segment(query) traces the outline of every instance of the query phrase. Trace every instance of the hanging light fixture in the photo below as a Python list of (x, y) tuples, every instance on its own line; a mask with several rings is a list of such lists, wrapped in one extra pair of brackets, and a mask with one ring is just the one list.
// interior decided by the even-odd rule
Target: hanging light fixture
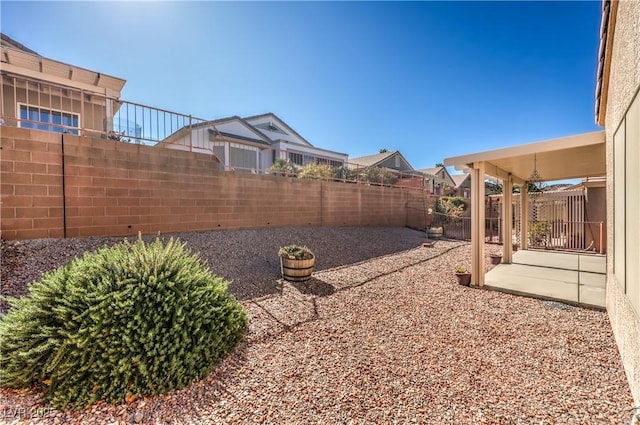
[(535, 187), (535, 191), (531, 191), (530, 194), (534, 198), (541, 194), (543, 189), (543, 184), (541, 176), (537, 169), (537, 156), (534, 152), (534, 167), (532, 172), (528, 180), (531, 186)]

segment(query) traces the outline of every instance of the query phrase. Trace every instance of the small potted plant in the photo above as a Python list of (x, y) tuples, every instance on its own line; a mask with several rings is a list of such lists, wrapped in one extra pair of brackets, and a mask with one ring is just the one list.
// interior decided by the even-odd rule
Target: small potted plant
[(465, 267), (461, 266), (456, 266), (455, 269), (456, 278), (457, 278), (459, 284), (465, 286), (469, 286), (470, 284), (471, 279), (471, 275)]
[(280, 248), (278, 252), (280, 259), (282, 277), (286, 280), (296, 282), (304, 281), (308, 280), (311, 276), (315, 262), (315, 255), (310, 249), (305, 246), (289, 245)]

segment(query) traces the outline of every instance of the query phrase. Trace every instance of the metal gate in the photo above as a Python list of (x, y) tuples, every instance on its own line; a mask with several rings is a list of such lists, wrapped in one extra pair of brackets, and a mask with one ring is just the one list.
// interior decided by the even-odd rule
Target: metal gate
[[(533, 248), (577, 250), (592, 250), (598, 235), (591, 235), (590, 239), (586, 237), (587, 232), (594, 230), (586, 219), (585, 208), (585, 191), (547, 192), (530, 198), (528, 204), (529, 211), (528, 236), (528, 245)], [(514, 209), (514, 234), (520, 246), (520, 224), (519, 220), (521, 204), (519, 195), (516, 195)], [(591, 240), (590, 247), (587, 243), (587, 239)]]

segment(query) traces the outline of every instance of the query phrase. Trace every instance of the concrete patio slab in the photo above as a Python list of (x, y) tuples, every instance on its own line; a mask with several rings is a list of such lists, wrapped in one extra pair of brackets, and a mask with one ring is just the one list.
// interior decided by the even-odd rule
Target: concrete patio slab
[(605, 302), (606, 262), (606, 257), (580, 254), (522, 250), (515, 253), (513, 259), (513, 264), (500, 264), (485, 275), (485, 285), (493, 289), (536, 297), (545, 298), (599, 307), (604, 307)]
[(589, 272), (596, 273), (606, 274), (606, 256), (602, 255), (582, 255), (582, 253), (579, 257), (580, 266), (580, 270)]
[(520, 250), (513, 254), (513, 263), (526, 265), (547, 267), (570, 270), (579, 270), (579, 260), (578, 255), (563, 253), (542, 251), (526, 250)]

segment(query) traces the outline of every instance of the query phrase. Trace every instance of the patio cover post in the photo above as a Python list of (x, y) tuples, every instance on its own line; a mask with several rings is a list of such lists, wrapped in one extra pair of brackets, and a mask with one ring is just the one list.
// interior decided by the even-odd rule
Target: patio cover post
[(503, 257), (502, 262), (509, 265), (512, 261), (512, 228), (513, 208), (512, 201), (513, 197), (512, 195), (513, 179), (510, 174), (503, 182), (502, 224), (503, 248)]
[(471, 179), (472, 192), (471, 195), (471, 224), (472, 264), (472, 279), (471, 283), (474, 285), (483, 286), (485, 278), (485, 260), (484, 262), (485, 252), (484, 246), (485, 238), (485, 162), (474, 162), (472, 166)]
[(520, 249), (524, 250), (528, 249), (528, 182), (525, 181), (521, 187), (520, 196)]

